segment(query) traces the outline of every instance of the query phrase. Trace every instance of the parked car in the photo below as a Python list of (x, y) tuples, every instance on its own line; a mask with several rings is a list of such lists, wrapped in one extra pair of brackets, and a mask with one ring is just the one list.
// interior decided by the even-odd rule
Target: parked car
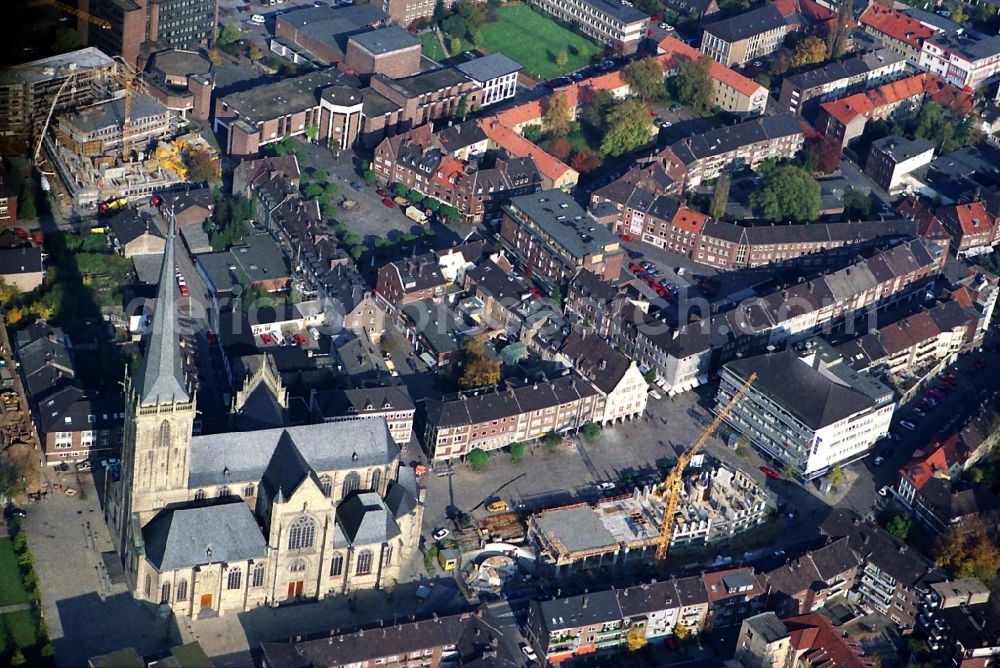
[(387, 207), (390, 208), (396, 208), (396, 203), (391, 199), (387, 197), (382, 199), (382, 204)]
[(355, 190), (360, 192), (364, 190), (364, 184), (359, 182), (350, 182), (350, 186)]
[(263, 333), (259, 336), (261, 340), (264, 345), (272, 345), (273, 341), (271, 336), (267, 333)]
[(418, 370), (417, 364), (415, 362), (412, 358), (407, 358), (406, 361), (409, 367), (412, 371), (417, 372)]
[(615, 489), (615, 483), (611, 482), (601, 482), (596, 485), (597, 490), (602, 491), (609, 491)]
[(293, 338), (298, 345), (303, 346), (307, 345), (307, 339), (303, 335), (299, 334), (295, 334)]
[(435, 530), (432, 534), (433, 539), (437, 541), (441, 540), (450, 534), (450, 531), (446, 528), (441, 527)]
[(7, 505), (4, 511), (4, 516), (8, 518), (16, 517), (21, 518), (26, 517), (27, 513), (23, 510), (13, 505)]
[(767, 476), (774, 479), (778, 479), (782, 478), (781, 473), (772, 468), (765, 466), (761, 466), (760, 470)]
[(914, 415), (921, 418), (926, 417), (926, 412), (920, 408), (919, 407), (915, 407), (912, 411)]
[(186, 284), (181, 284), (179, 287), (180, 294), (185, 297), (190, 295), (190, 292)]
[(522, 642), (520, 645), (520, 649), (529, 661), (537, 661), (538, 658), (536, 652), (527, 644)]
[(496, 500), (486, 505), (486, 510), (492, 513), (496, 513), (501, 512), (508, 510), (509, 506), (505, 501), (501, 500)]
[(880, 456), (876, 456), (874, 460), (874, 466), (879, 466), (884, 462), (884, 458)]
[(916, 425), (908, 420), (903, 420), (898, 424), (904, 428), (908, 430), (913, 431), (916, 429)]

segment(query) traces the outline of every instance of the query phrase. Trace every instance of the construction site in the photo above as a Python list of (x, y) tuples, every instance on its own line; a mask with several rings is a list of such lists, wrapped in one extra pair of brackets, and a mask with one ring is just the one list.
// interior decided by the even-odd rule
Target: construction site
[[(602, 500), (594, 504), (582, 503), (548, 509), (532, 515), (528, 521), (528, 539), (538, 550), (539, 562), (557, 571), (578, 570), (647, 559), (660, 545), (664, 529), (664, 514), (669, 498), (663, 494), (660, 486), (643, 486), (628, 495)], [(763, 523), (767, 519), (769, 493), (743, 472), (707, 462), (702, 456), (695, 456), (684, 475), (675, 513), (667, 527), (669, 549), (702, 546), (731, 538)]]

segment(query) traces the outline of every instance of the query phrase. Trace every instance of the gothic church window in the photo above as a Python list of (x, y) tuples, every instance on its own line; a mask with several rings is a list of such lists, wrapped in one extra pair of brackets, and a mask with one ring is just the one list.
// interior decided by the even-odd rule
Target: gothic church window
[(365, 549), (358, 554), (356, 569), (356, 575), (365, 575), (371, 573), (373, 557), (371, 550)]
[(306, 568), (306, 564), (304, 560), (300, 559), (296, 559), (290, 564), (289, 571), (293, 573), (299, 573), (304, 572)]
[(289, 533), (288, 546), (289, 550), (309, 548), (313, 546), (315, 535), (315, 523), (312, 518), (305, 516), (301, 516), (292, 523)]
[(264, 585), (265, 573), (265, 565), (261, 563), (255, 565), (252, 574), (252, 587), (260, 587)]
[(378, 492), (381, 480), (381, 473), (382, 473), (380, 469), (375, 469), (372, 473), (371, 490)]
[(240, 568), (233, 568), (228, 572), (227, 589), (232, 590), (240, 589), (242, 581), (242, 572)]
[(356, 472), (352, 472), (346, 476), (343, 483), (343, 487), (342, 496), (345, 497), (354, 491), (358, 490), (360, 487), (360, 477)]
[(322, 475), (319, 480), (321, 490), (325, 497), (331, 497), (332, 487), (332, 481), (331, 477), (327, 475)]
[(170, 445), (171, 435), (170, 423), (166, 420), (161, 422), (160, 428), (159, 445), (161, 447), (166, 447)]
[(187, 584), (186, 580), (181, 580), (178, 584), (176, 595), (178, 601), (185, 601), (187, 597)]
[(330, 576), (337, 576), (341, 575), (343, 571), (344, 559), (343, 555), (337, 552), (333, 557), (330, 568)]
[(165, 582), (162, 586), (161, 593), (160, 604), (169, 604), (170, 600), (170, 591), (171, 587), (169, 582)]

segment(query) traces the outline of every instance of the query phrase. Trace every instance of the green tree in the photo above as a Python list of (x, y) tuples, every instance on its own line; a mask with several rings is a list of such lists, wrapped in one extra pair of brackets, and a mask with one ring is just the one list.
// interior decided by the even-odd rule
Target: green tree
[(912, 526), (912, 517), (896, 514), (889, 521), (886, 527), (888, 532), (901, 541), (906, 541)]
[(671, 79), (673, 97), (700, 115), (706, 114), (711, 110), (714, 103), (714, 84), (710, 74), (713, 61), (707, 56), (702, 56), (696, 60), (686, 61), (679, 66), (677, 75)]
[(795, 468), (791, 463), (787, 463), (782, 470), (782, 477), (787, 480), (792, 480), (796, 473)]
[(557, 92), (550, 95), (544, 103), (543, 119), (543, 126), (546, 132), (554, 136), (564, 136), (570, 133), (572, 122), (572, 116), (568, 100), (565, 93)]
[(601, 144), (601, 150), (605, 155), (618, 156), (634, 151), (648, 142), (654, 131), (650, 120), (648, 107), (638, 99), (630, 98), (613, 108), (608, 115), (608, 130)]
[(196, 149), (192, 148), (186, 154), (185, 160), (188, 171), (188, 180), (194, 183), (217, 183), (221, 177), (221, 168), (216, 164), (215, 160), (207, 150)]
[(35, 219), (37, 215), (35, 204), (34, 190), (28, 187), (22, 189), (21, 194), (18, 198), (18, 218), (28, 220)]
[(662, 99), (665, 93), (663, 70), (658, 60), (652, 57), (647, 57), (630, 62), (622, 69), (622, 76), (629, 85), (631, 94), (646, 102)]
[(989, 586), (997, 582), (997, 575), (1000, 568), (1000, 550), (990, 537), (985, 524), (978, 516), (957, 526), (952, 527), (938, 537), (933, 550), (938, 563), (960, 578), (977, 577)]
[(834, 486), (836, 486), (843, 482), (845, 478), (843, 471), (840, 467), (837, 467), (832, 470), (829, 477), (830, 479), (830, 483)]
[(716, 182), (711, 203), (709, 210), (709, 215), (716, 219), (721, 219), (725, 216), (726, 208), (728, 202), (731, 182), (730, 175), (723, 173)]
[(792, 56), (792, 65), (795, 67), (802, 67), (808, 65), (821, 63), (827, 58), (827, 47), (825, 42), (819, 38), (812, 35), (801, 40), (796, 47)]
[(456, 54), (461, 51), (462, 45), (462, 40), (458, 37), (452, 37), (449, 41), (449, 49), (452, 55)]
[(820, 205), (820, 186), (804, 168), (792, 164), (769, 166), (764, 172), (761, 185), (750, 195), (750, 204), (756, 214), (767, 220), (775, 222), (793, 222), (800, 223), (815, 220), (818, 216)]
[(372, 184), (377, 181), (377, 174), (373, 171), (369, 169), (363, 172), (363, 180), (367, 183)]
[(475, 448), (470, 451), (466, 457), (466, 460), (470, 467), (474, 471), (479, 471), (488, 462), (489, 456), (488, 452), (480, 448)]
[(468, 112), (468, 103), (466, 95), (462, 95), (456, 108), (455, 117), (463, 121), (466, 117)]
[(496, 385), (501, 379), (501, 361), (488, 358), (483, 343), (478, 339), (470, 338), (463, 344), (463, 372), (458, 381), (459, 386), (464, 389), (484, 387)]
[(851, 29), (853, 18), (852, 10), (853, 8), (853, 3), (841, 3), (838, 9), (837, 17), (834, 24), (828, 32), (826, 45), (828, 54), (831, 59), (838, 59), (845, 53)]
[(368, 250), (364, 245), (357, 245), (350, 248), (350, 255), (355, 262), (361, 261), (360, 260)]
[(223, 46), (234, 43), (240, 40), (242, 36), (239, 28), (237, 24), (230, 23), (225, 25), (219, 30), (218, 43)]
[(457, 14), (464, 20), (468, 33), (473, 35), (478, 32), (487, 19), (487, 13), (484, 3), (474, 0), (460, 0), (458, 7)]
[(603, 89), (594, 93), (589, 100), (581, 109), (578, 116), (583, 123), (595, 130), (603, 133), (606, 116), (607, 112), (612, 108), (616, 101), (613, 95), (608, 91)]
[(397, 182), (392, 185), (391, 189), (394, 194), (401, 197), (405, 197), (409, 192), (409, 188), (405, 184)]
[(439, 215), (443, 216), (448, 222), (455, 223), (461, 219), (461, 214), (456, 208), (451, 206), (442, 204), (439, 211)]
[(514, 441), (509, 447), (509, 452), (512, 463), (516, 464), (520, 462), (524, 455), (525, 447), (523, 443)]
[[(468, 27), (464, 19), (460, 16), (456, 14), (449, 17), (443, 21), (442, 26), (443, 31), (454, 39), (460, 39), (465, 37), (468, 33)], [(456, 47), (453, 51), (458, 51)]]
[(851, 189), (844, 193), (842, 197), (842, 203), (844, 207), (844, 216), (850, 219), (865, 220), (870, 214), (872, 206), (872, 201), (870, 195), (858, 189)]
[(442, 21), (446, 19), (448, 15), (448, 11), (443, 0), (437, 0), (434, 7), (432, 19), (434, 23), (440, 25)]
[(589, 422), (580, 427), (580, 431), (584, 438), (589, 442), (593, 442), (600, 436), (601, 428), (597, 423)]
[(560, 50), (555, 54), (554, 59), (555, 64), (559, 65), (560, 67), (565, 66), (568, 62), (568, 53), (565, 48)]

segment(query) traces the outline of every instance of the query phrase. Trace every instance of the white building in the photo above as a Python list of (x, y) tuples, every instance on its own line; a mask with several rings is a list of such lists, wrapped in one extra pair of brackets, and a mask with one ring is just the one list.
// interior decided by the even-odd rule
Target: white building
[(942, 33), (923, 41), (919, 63), (920, 68), (937, 75), (956, 86), (971, 91), (975, 90), (1000, 78), (1000, 35), (981, 40), (977, 40), (965, 34)]
[(718, 408), (728, 404), (736, 391), (755, 371), (757, 379), (735, 406), (727, 419), (730, 425), (748, 437), (754, 445), (780, 468), (790, 465), (799, 479), (812, 479), (823, 475), (838, 467), (864, 457), (876, 440), (888, 433), (895, 406), (894, 391), (869, 374), (856, 372), (828, 346), (815, 338), (791, 350), (733, 361), (723, 366), (717, 400)]
[(513, 97), (516, 93), (518, 72), (523, 69), (522, 65), (502, 53), (496, 52), (489, 55), (459, 64), (455, 68), (477, 83), (483, 90), (479, 106), (484, 107)]

